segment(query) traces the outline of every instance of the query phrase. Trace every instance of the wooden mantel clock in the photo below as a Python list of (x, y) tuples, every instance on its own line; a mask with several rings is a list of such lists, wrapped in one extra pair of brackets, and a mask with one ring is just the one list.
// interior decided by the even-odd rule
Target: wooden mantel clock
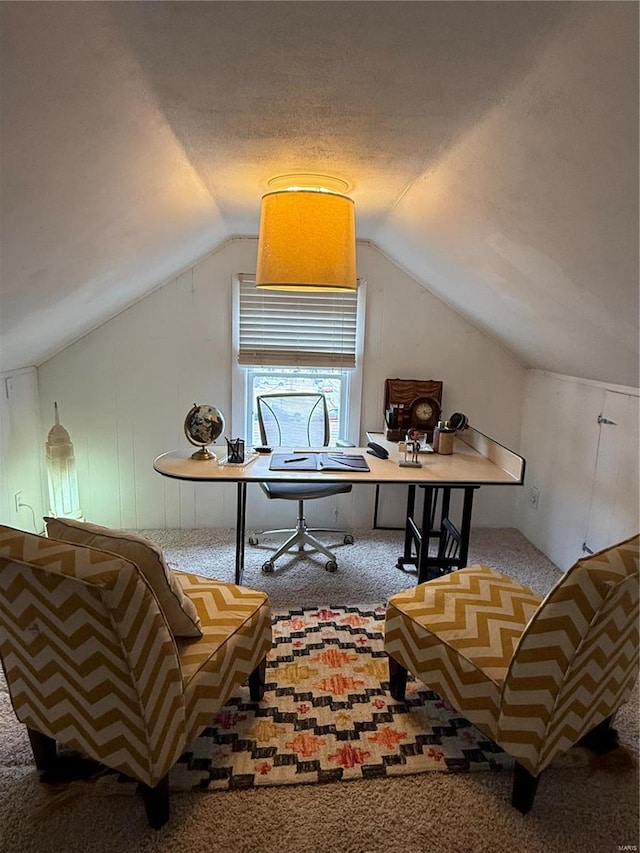
[(441, 410), (440, 403), (433, 396), (427, 395), (423, 395), (415, 398), (411, 404), (410, 409), (410, 426), (425, 432), (432, 434), (440, 418)]
[(390, 442), (403, 440), (408, 429), (414, 428), (426, 433), (427, 441), (432, 441), (433, 433), (441, 414), (443, 382), (435, 380), (421, 380), (387, 379), (385, 383), (385, 421), (386, 425), (385, 436)]

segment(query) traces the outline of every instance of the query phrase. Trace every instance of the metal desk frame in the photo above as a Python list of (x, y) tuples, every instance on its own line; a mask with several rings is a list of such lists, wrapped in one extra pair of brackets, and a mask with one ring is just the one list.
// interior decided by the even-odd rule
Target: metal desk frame
[[(375, 440), (389, 448), (389, 459), (383, 460), (367, 454), (370, 472), (341, 472), (315, 471), (277, 472), (269, 470), (269, 455), (259, 456), (251, 463), (243, 467), (191, 459), (191, 451), (174, 451), (157, 456), (153, 464), (154, 469), (163, 476), (184, 481), (237, 483), (235, 583), (242, 584), (245, 560), (246, 510), (247, 484), (269, 481), (292, 482), (336, 482), (367, 485), (402, 484), (408, 486), (404, 552), (398, 561), (399, 569), (409, 565), (417, 565), (419, 582), (442, 572), (466, 565), (474, 491), (482, 485), (522, 485), (524, 478), (525, 459), (471, 428), (468, 436), (456, 440), (454, 455), (445, 457), (434, 454), (422, 468), (399, 467), (400, 455), (395, 444), (387, 443), (376, 435)], [(464, 489), (464, 506), (459, 529), (449, 518), (449, 502), (452, 489)], [(414, 519), (416, 487), (424, 488), (425, 498), (421, 522)], [(428, 544), (436, 535), (439, 542), (438, 557), (429, 557)], [(439, 490), (443, 490), (439, 523), (434, 523)], [(446, 553), (450, 542), (458, 543), (457, 554)], [(367, 448), (349, 448), (350, 453), (366, 453)], [(279, 448), (285, 452), (294, 452), (297, 448)], [(308, 448), (304, 448), (304, 452), (314, 452)]]
[[(402, 556), (398, 558), (397, 568), (404, 570), (410, 564), (417, 568), (418, 584), (467, 565), (474, 493), (480, 485), (454, 487), (450, 486), (420, 486), (424, 491), (424, 498), (421, 522), (416, 521), (415, 505), (416, 501), (416, 485), (409, 485), (408, 489), (405, 522), (404, 550)], [(457, 526), (450, 517), (450, 507), (451, 493), (455, 488), (464, 492), (461, 524)], [(429, 543), (434, 538), (438, 544), (437, 555), (429, 556)], [(438, 516), (438, 503), (440, 499), (440, 511)]]

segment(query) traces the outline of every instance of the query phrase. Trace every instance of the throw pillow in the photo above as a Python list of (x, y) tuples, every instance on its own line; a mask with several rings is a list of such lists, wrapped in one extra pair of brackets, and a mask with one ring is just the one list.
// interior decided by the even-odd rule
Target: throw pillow
[(48, 536), (54, 539), (107, 551), (127, 559), (136, 564), (152, 588), (164, 613), (173, 634), (177, 637), (199, 638), (203, 635), (195, 605), (184, 593), (180, 584), (167, 564), (159, 547), (150, 541), (135, 533), (114, 530), (90, 523), (77, 521), (69, 519), (45, 517)]

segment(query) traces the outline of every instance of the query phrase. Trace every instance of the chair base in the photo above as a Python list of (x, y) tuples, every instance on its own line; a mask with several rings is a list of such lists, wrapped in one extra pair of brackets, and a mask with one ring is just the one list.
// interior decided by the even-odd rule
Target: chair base
[[(535, 777), (522, 765), (516, 762), (514, 769), (512, 796), (512, 806), (524, 815), (532, 808), (540, 776)], [(400, 702), (405, 701), (406, 688), (408, 673), (407, 669), (395, 660), (392, 656), (388, 655), (390, 692), (393, 699)]]
[[(27, 726), (28, 734), (37, 770), (40, 772), (40, 781), (48, 785), (66, 784), (90, 778), (101, 772), (108, 770), (106, 766), (94, 760), (75, 752), (59, 755), (56, 740)], [(142, 794), (147, 818), (150, 828), (159, 829), (167, 823), (170, 817), (169, 776), (167, 773), (154, 787), (139, 782), (139, 790)], [(248, 681), (251, 700), (257, 702), (263, 698), (265, 692), (266, 676), (266, 655), (255, 669), (250, 673)]]
[[(532, 808), (541, 774), (534, 776), (522, 765), (516, 761), (514, 769), (512, 795), (512, 806), (525, 816)], [(619, 745), (618, 732), (612, 727), (613, 715), (604, 720), (580, 739), (578, 743), (596, 753), (603, 754), (613, 750)], [(394, 700), (401, 702), (405, 699), (408, 670), (388, 654), (390, 694)]]
[(57, 744), (54, 739), (35, 730), (27, 727), (28, 734), (37, 770), (40, 774), (40, 781), (49, 785), (68, 784), (75, 781), (88, 779), (107, 769), (104, 765), (75, 751), (71, 751), (65, 754), (58, 754)]
[[(303, 501), (298, 501), (298, 512), (295, 529), (276, 529), (264, 531), (261, 535), (278, 534), (291, 534), (287, 540), (273, 553), (269, 560), (264, 563), (262, 567), (263, 572), (270, 573), (274, 571), (276, 560), (284, 554), (297, 548), (298, 552), (303, 552), (306, 546), (324, 555), (328, 560), (326, 567), (328, 571), (334, 571), (338, 568), (335, 554), (316, 538), (312, 533), (346, 533), (342, 530), (329, 528), (308, 528), (304, 515)], [(345, 544), (353, 544), (353, 537), (348, 534), (344, 537)], [(258, 545), (258, 538), (253, 536), (249, 538), (250, 545)]]
[[(67, 785), (73, 782), (89, 779), (97, 774), (108, 769), (105, 765), (77, 753), (71, 753), (67, 755), (59, 755), (56, 740), (27, 726), (28, 734), (37, 769), (40, 773), (40, 782), (49, 785)], [(160, 829), (169, 819), (170, 815), (168, 773), (154, 788), (141, 783), (139, 787), (142, 793), (148, 822), (151, 828)]]
[(300, 552), (305, 551), (305, 545), (321, 553), (331, 560), (335, 560), (335, 555), (314, 536), (302, 519), (302, 525), (297, 526), (295, 530), (292, 534), (276, 551), (271, 558), (273, 562), (287, 552), (296, 549)]

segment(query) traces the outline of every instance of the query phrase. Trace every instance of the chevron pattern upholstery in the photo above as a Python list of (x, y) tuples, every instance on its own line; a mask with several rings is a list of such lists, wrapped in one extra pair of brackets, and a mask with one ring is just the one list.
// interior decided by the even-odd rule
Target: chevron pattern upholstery
[(236, 685), (245, 681), (265, 657), (271, 646), (272, 637), (269, 603), (266, 594), (228, 583), (217, 582), (193, 574), (173, 571), (188, 598), (195, 604), (203, 633), (202, 639), (196, 642), (177, 639), (178, 653), (184, 685), (184, 694), (187, 713), (185, 723), (187, 744), (208, 725), (211, 719), (211, 696), (218, 697), (219, 708), (226, 703)]
[(429, 686), (456, 706), (468, 708), (469, 719), (492, 738), (496, 738), (502, 685), (517, 642), (525, 626), (542, 600), (529, 589), (487, 566), (479, 565), (463, 569), (390, 597), (385, 626), (385, 646), (388, 653), (419, 678), (425, 673), (429, 674)]
[(181, 587), (158, 546), (138, 534), (110, 529), (87, 522), (82, 522), (71, 519), (44, 517), (48, 537), (62, 541), (94, 548), (116, 554), (134, 562), (151, 586), (175, 637), (200, 637), (202, 632), (193, 603), (184, 595)]
[[(431, 687), (517, 760), (513, 802), (522, 812), (531, 807), (538, 777), (554, 758), (596, 730), (605, 731), (615, 711), (629, 698), (638, 674), (639, 634), (639, 535), (578, 561), (560, 579), (543, 600), (524, 585), (485, 565), (476, 565), (414, 587), (389, 598), (385, 627), (385, 647), (389, 656), (391, 689), (395, 699), (403, 699), (407, 670)], [(521, 795), (521, 779), (530, 780), (533, 790)]]
[(266, 594), (176, 571), (177, 580), (197, 611), (203, 635), (199, 640), (174, 637), (150, 585), (134, 563), (111, 553), (42, 537), (0, 526), (0, 655), (15, 713), (31, 732), (74, 749), (143, 783), (148, 793), (160, 788), (163, 799), (159, 806), (153, 795), (147, 797), (147, 812), (152, 825), (161, 826), (168, 818), (168, 788), (165, 781), (170, 768), (226, 701), (234, 689), (249, 677), (253, 699), (261, 698), (265, 657), (271, 646), (270, 603)]

